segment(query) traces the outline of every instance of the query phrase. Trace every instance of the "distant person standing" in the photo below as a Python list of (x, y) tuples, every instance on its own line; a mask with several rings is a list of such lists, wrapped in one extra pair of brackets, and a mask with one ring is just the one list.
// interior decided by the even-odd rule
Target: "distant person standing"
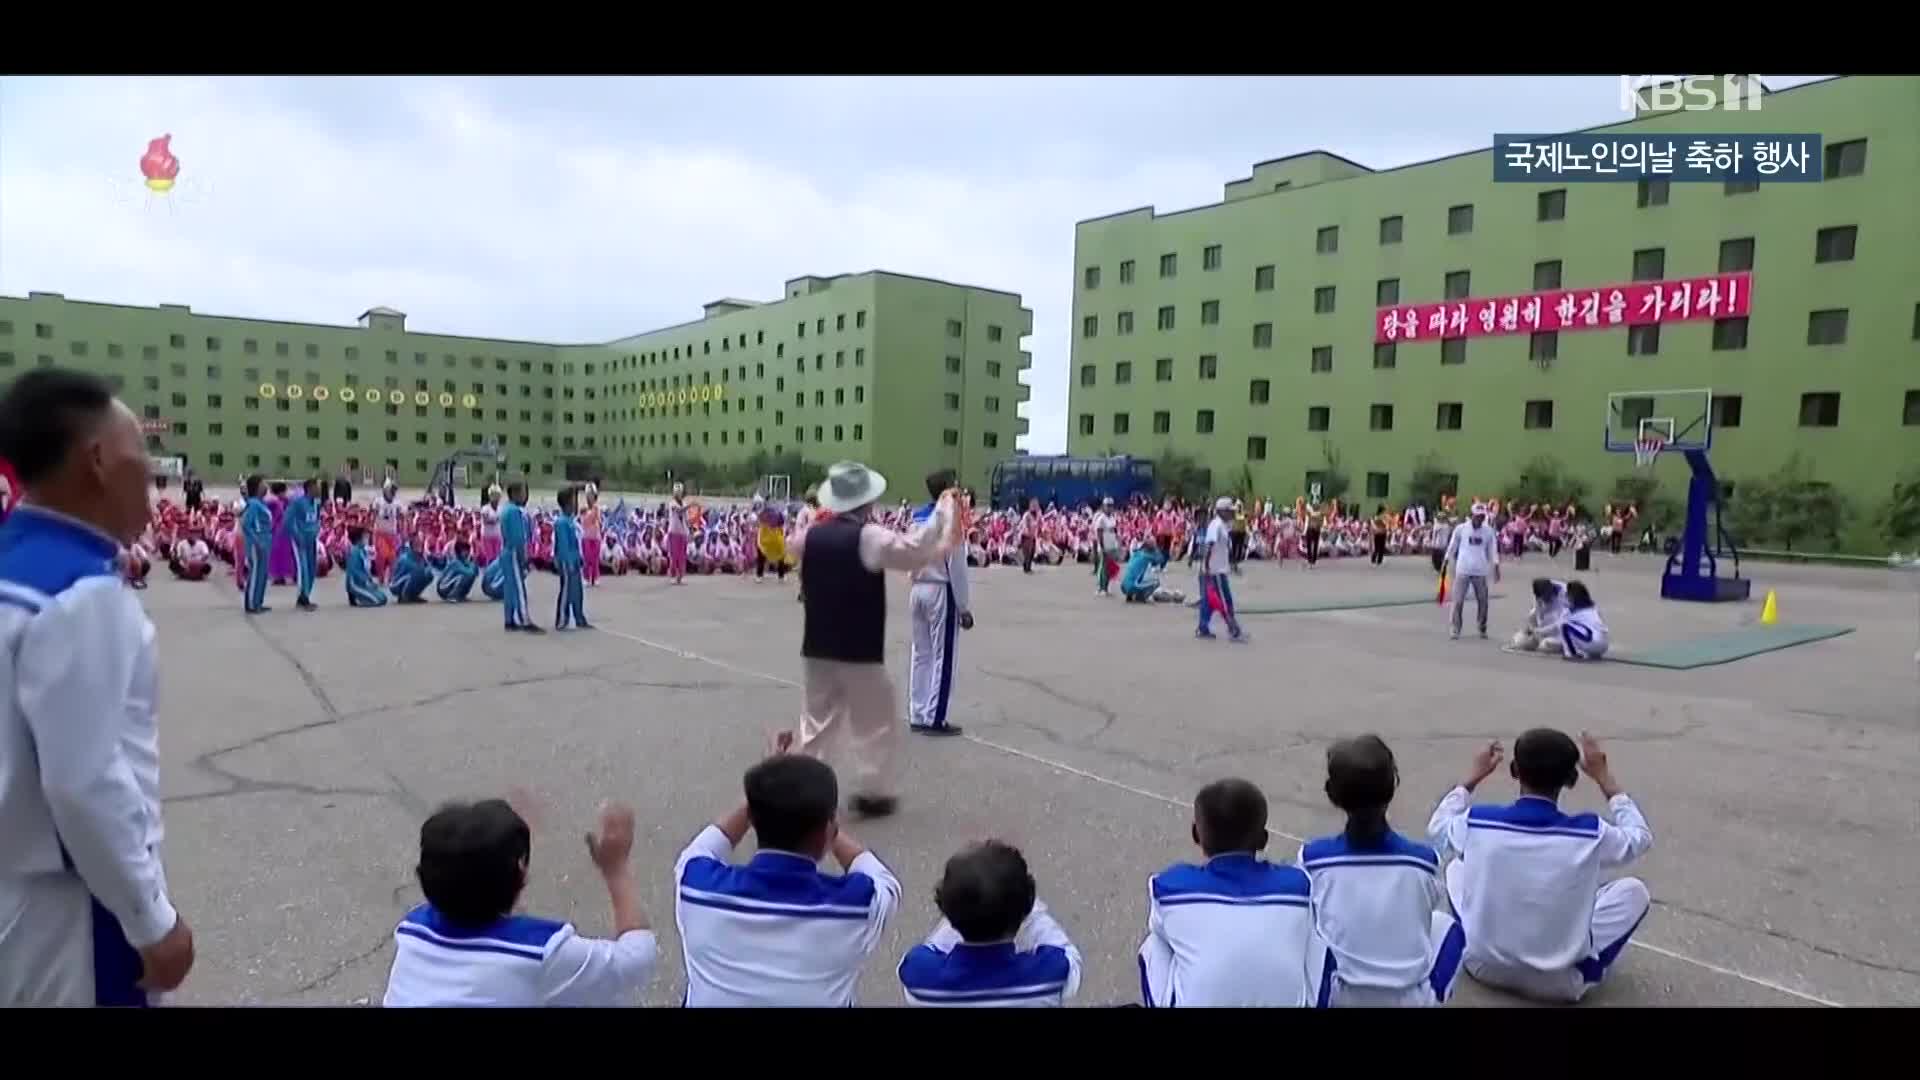
[(1500, 579), (1498, 536), (1487, 520), (1487, 509), (1483, 504), (1473, 503), (1469, 520), (1454, 527), (1442, 564), (1451, 567), (1453, 597), (1450, 638), (1459, 639), (1462, 628), (1464, 606), (1469, 589), (1476, 595), (1478, 636), (1483, 639), (1488, 637), (1489, 596), (1488, 576), (1496, 582)]
[(351, 503), (353, 488), (347, 468), (343, 465), (336, 475), (333, 485), (333, 498), (336, 503)]
[(202, 507), (204, 496), (204, 487), (203, 483), (195, 472), (188, 470), (183, 485), (183, 491), (185, 510), (190, 514), (198, 513)]
[(98, 375), (43, 367), (20, 375), (0, 399), (0, 458), (10, 462), (30, 496), (0, 528), (0, 722), (0, 1006), (148, 1006), (153, 994), (178, 988), (194, 963), (193, 934), (169, 900), (160, 847), (162, 836), (156, 703), (158, 678), (154, 628), (114, 568), (119, 551), (138, 539), (150, 520), (148, 459), (137, 419)]

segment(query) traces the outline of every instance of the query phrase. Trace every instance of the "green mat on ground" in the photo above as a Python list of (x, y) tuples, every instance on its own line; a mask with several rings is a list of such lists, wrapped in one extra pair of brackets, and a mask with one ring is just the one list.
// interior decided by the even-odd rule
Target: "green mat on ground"
[(1607, 660), (1643, 666), (1673, 670), (1686, 670), (1725, 663), (1802, 644), (1823, 640), (1851, 633), (1854, 628), (1846, 626), (1805, 624), (1780, 624), (1772, 626), (1753, 625), (1730, 631), (1656, 645), (1646, 649), (1609, 653)]
[[(1307, 613), (1411, 606), (1423, 604), (1438, 608), (1449, 605), (1436, 604), (1435, 592), (1431, 590), (1421, 594), (1406, 594), (1348, 598), (1328, 598), (1284, 604), (1258, 604), (1236, 605), (1235, 615), (1258, 615)], [(1490, 593), (1490, 599), (1500, 599), (1503, 593)]]

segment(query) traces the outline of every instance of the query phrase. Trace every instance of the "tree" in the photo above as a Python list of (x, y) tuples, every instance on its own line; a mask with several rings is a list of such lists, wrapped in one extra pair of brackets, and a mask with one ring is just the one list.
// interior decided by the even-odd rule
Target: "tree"
[(1507, 485), (1502, 497), (1507, 505), (1524, 507), (1535, 504), (1554, 506), (1584, 503), (1589, 490), (1585, 480), (1570, 474), (1555, 457), (1542, 455), (1533, 459), (1523, 466), (1518, 478)]
[(1350, 486), (1350, 477), (1343, 467), (1341, 455), (1330, 440), (1323, 440), (1322, 449), (1324, 466), (1317, 473), (1317, 478), (1321, 488), (1320, 497), (1324, 502), (1341, 498), (1346, 494)]
[(1158, 497), (1173, 497), (1190, 504), (1200, 504), (1210, 497), (1212, 485), (1211, 470), (1205, 467), (1193, 456), (1169, 450), (1161, 455), (1154, 463), (1155, 490)]
[(1457, 476), (1446, 462), (1436, 453), (1429, 452), (1416, 459), (1405, 502), (1409, 506), (1419, 506), (1437, 510), (1440, 506), (1442, 496), (1457, 495)]
[(1638, 508), (1642, 524), (1653, 528), (1657, 534), (1666, 534), (1679, 527), (1683, 523), (1684, 507), (1676, 498), (1661, 493), (1660, 480), (1650, 468), (1636, 470), (1616, 477), (1609, 498), (1611, 504), (1618, 506), (1630, 504)]
[(1787, 551), (1837, 547), (1853, 511), (1848, 498), (1829, 484), (1814, 477), (1813, 464), (1796, 452), (1775, 473), (1738, 482), (1728, 510), (1737, 542), (1748, 545), (1779, 542)]
[(1895, 482), (1891, 497), (1880, 508), (1874, 517), (1880, 537), (1891, 545), (1902, 545), (1920, 541), (1920, 467), (1912, 467)]

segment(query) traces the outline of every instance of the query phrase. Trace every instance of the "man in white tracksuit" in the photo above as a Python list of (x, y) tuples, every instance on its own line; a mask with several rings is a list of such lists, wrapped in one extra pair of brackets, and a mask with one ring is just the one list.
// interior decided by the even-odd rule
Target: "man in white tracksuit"
[(20, 474), (30, 496), (0, 527), (0, 1006), (145, 1006), (183, 981), (193, 963), (193, 935), (170, 901), (163, 866), (156, 695), (158, 684), (154, 626), (113, 568), (118, 551), (143, 531), (150, 516), (147, 494), (150, 467), (138, 421), (98, 375), (44, 367), (17, 378), (0, 401), (0, 453)]
[(1487, 522), (1485, 505), (1474, 503), (1471, 508), (1471, 519), (1454, 527), (1443, 558), (1443, 566), (1450, 567), (1452, 583), (1451, 638), (1458, 639), (1462, 630), (1464, 605), (1469, 589), (1476, 595), (1478, 635), (1483, 639), (1488, 636), (1489, 599), (1489, 575), (1496, 583), (1500, 578), (1498, 539), (1496, 532)]
[[(962, 541), (944, 557), (913, 573), (910, 597), (911, 643), (909, 693), (909, 725), (913, 732), (931, 735), (959, 735), (961, 727), (948, 723), (958, 630), (972, 628), (966, 542)], [(950, 470), (940, 470), (927, 477), (927, 490), (934, 501), (955, 484), (955, 474)], [(913, 512), (912, 519), (916, 527), (932, 519), (937, 503), (932, 501)]]

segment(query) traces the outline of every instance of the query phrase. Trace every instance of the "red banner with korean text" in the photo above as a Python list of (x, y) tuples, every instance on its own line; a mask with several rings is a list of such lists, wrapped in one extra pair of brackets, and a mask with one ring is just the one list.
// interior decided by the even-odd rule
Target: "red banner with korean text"
[(1680, 280), (1624, 283), (1586, 289), (1557, 289), (1516, 296), (1472, 299), (1379, 308), (1376, 319), (1376, 343), (1594, 329), (1747, 316), (1751, 305), (1751, 273), (1743, 272)]

